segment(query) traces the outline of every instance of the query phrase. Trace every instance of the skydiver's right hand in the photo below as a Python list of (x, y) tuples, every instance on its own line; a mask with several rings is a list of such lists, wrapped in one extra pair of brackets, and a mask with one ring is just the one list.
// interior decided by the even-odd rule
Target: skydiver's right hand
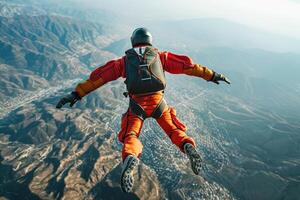
[(222, 74), (221, 74), (214, 72), (213, 79), (212, 77), (211, 81), (217, 84), (219, 84), (219, 81), (223, 81), (227, 83), (228, 84), (230, 84), (231, 83), (229, 79)]
[(70, 107), (72, 107), (79, 99), (80, 101), (80, 98), (78, 94), (76, 93), (78, 92), (72, 92), (72, 93), (67, 95), (64, 97), (57, 103), (56, 108), (60, 109), (61, 108), (65, 105), (65, 104), (70, 103)]

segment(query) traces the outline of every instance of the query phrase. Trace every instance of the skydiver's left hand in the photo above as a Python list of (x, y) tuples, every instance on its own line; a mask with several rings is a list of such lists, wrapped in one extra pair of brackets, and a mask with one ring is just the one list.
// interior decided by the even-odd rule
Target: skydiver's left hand
[(70, 103), (70, 107), (72, 107), (79, 99), (80, 101), (80, 99), (79, 95), (75, 92), (71, 92), (73, 93), (67, 95), (64, 97), (57, 103), (56, 108), (60, 109), (61, 108), (62, 108), (65, 104)]
[(222, 74), (217, 73), (215, 72), (212, 79), (210, 80), (213, 82), (217, 84), (219, 84), (219, 81), (223, 81), (227, 83), (228, 84), (230, 84), (231, 83), (229, 79)]

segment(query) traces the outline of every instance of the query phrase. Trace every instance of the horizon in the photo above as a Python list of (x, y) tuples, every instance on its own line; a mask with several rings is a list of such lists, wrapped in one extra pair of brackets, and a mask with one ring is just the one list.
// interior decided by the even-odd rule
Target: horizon
[[(154, 2), (147, 0), (142, 2), (135, 0), (128, 0), (122, 1), (118, 0), (104, 1), (88, 0), (84, 2), (80, 0), (69, 0), (70, 3), (74, 2), (82, 7), (97, 9), (103, 9), (110, 12), (113, 12), (123, 18), (127, 18), (128, 21), (133, 21), (140, 23), (165, 19), (168, 20), (179, 20), (205, 18), (218, 18), (227, 20), (263, 30), (281, 35), (289, 36), (291, 38), (300, 39), (300, 28), (299, 24), (300, 18), (300, 0), (269, 0), (261, 1), (257, 0), (238, 2), (231, 0), (227, 0), (219, 1), (215, 0), (207, 2), (208, 1), (199, 1), (187, 0), (183, 2), (179, 0), (167, 0)], [(155, 11), (155, 15), (153, 15), (153, 10)]]

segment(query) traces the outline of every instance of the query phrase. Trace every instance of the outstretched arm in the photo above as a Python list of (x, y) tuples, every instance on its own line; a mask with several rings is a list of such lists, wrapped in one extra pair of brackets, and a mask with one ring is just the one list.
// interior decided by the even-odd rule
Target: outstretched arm
[(81, 83), (78, 84), (75, 89), (72, 93), (62, 98), (59, 102), (56, 107), (61, 108), (64, 104), (69, 103), (71, 107), (79, 100), (86, 95), (100, 87), (106, 83), (117, 79), (120, 77), (124, 77), (125, 75), (124, 65), (124, 60), (125, 59), (121, 58), (119, 59), (110, 61), (104, 65), (99, 67), (91, 73), (89, 78), (85, 81)]
[(220, 74), (217, 73), (205, 66), (198, 64), (194, 64), (192, 60), (192, 59), (187, 56), (174, 54), (170, 52), (160, 52), (160, 56), (164, 70), (165, 70), (170, 73), (177, 74), (184, 74), (192, 76), (200, 77), (208, 81), (211, 81), (218, 84), (220, 83), (217, 81), (224, 81), (228, 83), (230, 83), (230, 82), (224, 75)]
[(124, 77), (125, 76), (124, 65), (124, 60), (125, 59), (121, 58), (119, 59), (110, 61), (104, 65), (99, 67), (91, 73), (89, 79), (83, 82), (78, 84), (75, 89), (75, 90), (81, 98), (84, 96), (100, 87), (106, 83), (117, 79), (120, 77)]

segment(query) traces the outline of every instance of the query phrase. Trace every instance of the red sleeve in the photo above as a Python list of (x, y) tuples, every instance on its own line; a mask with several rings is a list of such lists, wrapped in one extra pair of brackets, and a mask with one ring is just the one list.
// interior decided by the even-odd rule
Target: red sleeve
[(96, 81), (100, 79), (101, 77), (104, 81), (104, 83), (106, 83), (117, 79), (120, 77), (125, 77), (125, 66), (124, 57), (114, 60), (112, 60), (108, 62), (104, 65), (99, 67), (90, 74), (89, 80), (94, 81)]
[(191, 68), (195, 67), (194, 66), (192, 59), (189, 57), (184, 55), (180, 55), (174, 54), (170, 52), (159, 52), (160, 58), (161, 59), (164, 70), (170, 73), (176, 74), (180, 74), (184, 73), (184, 70)]

